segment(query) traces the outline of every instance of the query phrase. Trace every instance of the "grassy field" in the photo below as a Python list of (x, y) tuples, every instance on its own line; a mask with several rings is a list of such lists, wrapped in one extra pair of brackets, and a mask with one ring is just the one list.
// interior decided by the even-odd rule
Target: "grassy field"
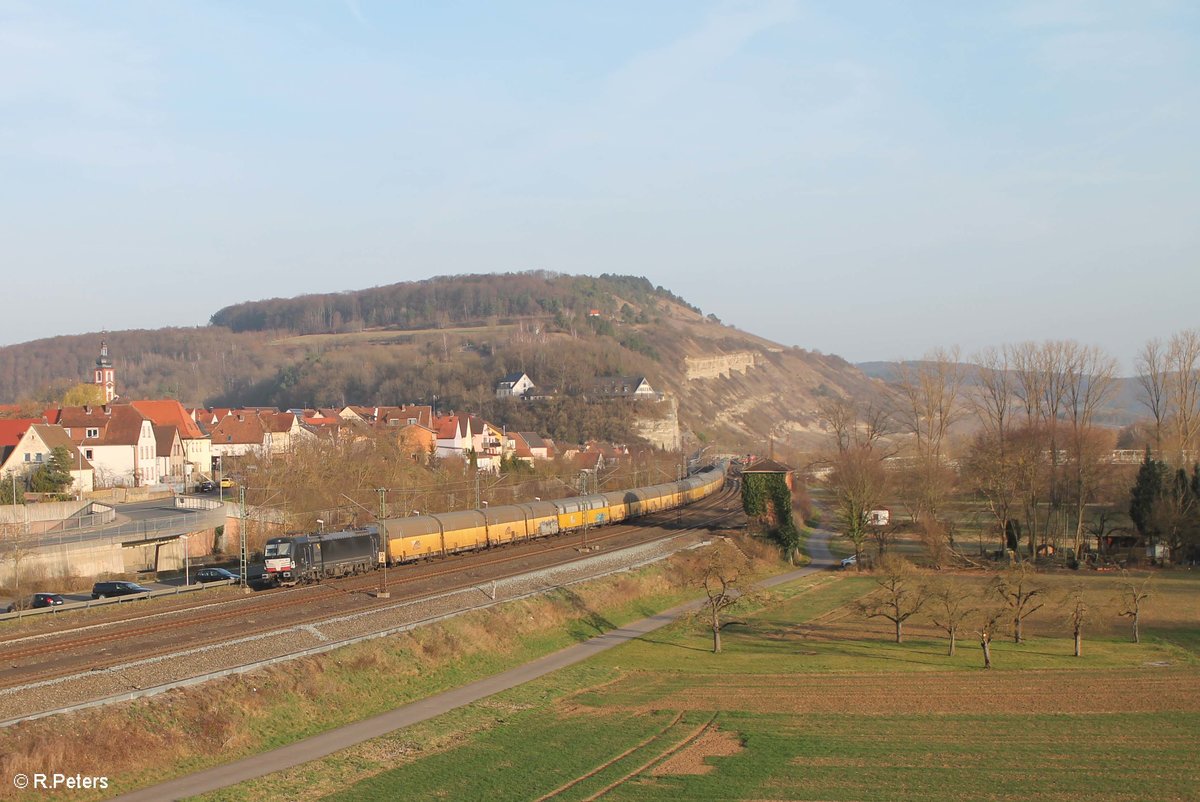
[[(851, 602), (875, 587), (869, 577), (842, 573), (819, 575), (780, 589), (758, 609), (744, 613), (725, 630), (723, 654), (712, 655), (705, 631), (683, 623), (482, 703), (311, 764), (215, 795), (211, 799), (325, 797), (332, 799), (658, 800), (955, 799), (1200, 799), (1200, 773), (1194, 751), (1200, 732), (1200, 577), (1179, 573), (1159, 577), (1143, 623), (1143, 644), (1129, 643), (1126, 621), (1114, 615), (1110, 603), (1119, 580), (1109, 575), (1087, 575), (1087, 597), (1101, 615), (1085, 636), (1083, 658), (1074, 658), (1062, 610), (1051, 603), (1027, 622), (1028, 641), (1017, 646), (998, 635), (993, 645), (995, 670), (983, 671), (977, 642), (967, 637), (955, 658), (946, 657), (946, 643), (928, 622), (916, 622), (904, 644), (889, 643), (887, 628), (853, 614)], [(1051, 600), (1079, 579), (1078, 574), (1040, 576)], [(981, 587), (984, 577), (962, 574), (956, 581)]]

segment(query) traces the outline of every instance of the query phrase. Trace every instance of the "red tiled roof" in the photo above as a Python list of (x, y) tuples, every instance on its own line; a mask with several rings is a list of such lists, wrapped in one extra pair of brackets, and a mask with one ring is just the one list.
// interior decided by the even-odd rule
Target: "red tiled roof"
[(136, 445), (140, 439), (143, 422), (147, 420), (138, 410), (126, 404), (111, 406), (111, 414), (108, 425), (101, 435), (101, 440), (104, 445)]
[(247, 444), (262, 445), (264, 438), (264, 430), (260, 418), (255, 414), (234, 413), (226, 415), (211, 431), (211, 440), (214, 446), (232, 444)]
[(132, 406), (145, 416), (150, 419), (155, 426), (174, 426), (179, 432), (181, 439), (201, 439), (203, 435), (196, 423), (181, 404), (174, 400), (142, 400), (130, 402)]
[(42, 419), (1, 419), (0, 424), (0, 446), (7, 447), (15, 447), (31, 426), (42, 423)]
[(290, 431), (295, 421), (296, 416), (292, 413), (285, 412), (281, 413), (273, 412), (260, 412), (259, 417), (262, 423), (264, 431), (275, 433), (285, 433)]

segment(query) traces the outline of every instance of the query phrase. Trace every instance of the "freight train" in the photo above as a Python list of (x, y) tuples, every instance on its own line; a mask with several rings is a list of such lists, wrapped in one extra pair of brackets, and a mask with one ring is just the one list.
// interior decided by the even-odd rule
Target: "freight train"
[(654, 486), (547, 501), (538, 501), (437, 514), (383, 519), (376, 526), (340, 532), (271, 538), (267, 541), (264, 557), (264, 579), (267, 583), (288, 585), (371, 571), (386, 560), (389, 565), (539, 538), (612, 523), (693, 503), (720, 491), (725, 481), (724, 465), (710, 465), (686, 479)]

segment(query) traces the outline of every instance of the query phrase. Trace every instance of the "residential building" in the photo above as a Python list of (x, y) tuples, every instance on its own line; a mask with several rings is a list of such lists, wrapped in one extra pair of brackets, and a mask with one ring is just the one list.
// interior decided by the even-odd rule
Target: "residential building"
[(656, 399), (658, 395), (651, 386), (644, 376), (623, 377), (619, 376), (597, 377), (592, 381), (592, 390), (595, 395), (609, 397), (640, 399)]
[(133, 486), (157, 484), (159, 480), (156, 455), (157, 445), (151, 420), (129, 404), (68, 407), (46, 411), (47, 420), (62, 427), (73, 443), (82, 450), (84, 458), (91, 462), (95, 470), (95, 482), (97, 486)]
[(155, 425), (153, 429), (156, 442), (156, 465), (160, 482), (172, 484), (182, 484), (187, 482), (189, 463), (186, 458), (184, 447), (177, 428), (172, 425)]
[(513, 397), (524, 397), (537, 387), (524, 371), (506, 375), (499, 382), (496, 387), (495, 393), (498, 398)]
[(0, 480), (10, 480), (14, 473), (25, 479), (40, 466), (49, 462), (51, 454), (56, 447), (66, 448), (69, 457), (72, 482), (70, 492), (87, 493), (94, 488), (94, 469), (60, 426), (42, 423), (42, 419), (24, 419), (20, 420), (0, 420)]
[[(131, 405), (146, 417), (150, 419), (155, 426), (172, 426), (176, 428), (184, 451), (185, 464), (182, 475), (183, 481), (191, 483), (200, 477), (210, 475), (212, 463), (211, 441), (204, 428), (195, 417), (196, 410), (189, 411), (176, 400), (166, 399), (162, 400), (132, 401)], [(215, 424), (209, 423), (205, 426), (210, 426)]]

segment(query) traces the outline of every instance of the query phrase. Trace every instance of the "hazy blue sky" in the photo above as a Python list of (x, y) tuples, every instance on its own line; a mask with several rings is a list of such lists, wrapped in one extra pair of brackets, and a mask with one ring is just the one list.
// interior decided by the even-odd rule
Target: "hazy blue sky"
[(547, 2), (58, 2), (0, 2), (0, 245), (4, 268), (0, 344), (96, 330), (203, 324), (219, 307), (244, 300), (366, 287), (442, 274), (540, 269), (643, 274), (745, 331), (859, 360), (915, 357), (936, 345), (978, 346), (1067, 336), (1106, 347), (1128, 367), (1142, 341), (1200, 324), (1200, 4), (1193, 2), (701, 2), (694, 0)]

